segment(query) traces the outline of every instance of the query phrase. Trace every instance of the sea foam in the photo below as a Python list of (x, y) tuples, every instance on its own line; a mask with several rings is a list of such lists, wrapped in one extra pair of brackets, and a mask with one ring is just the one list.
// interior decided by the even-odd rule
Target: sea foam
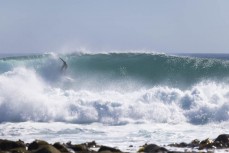
[(176, 88), (162, 85), (149, 88), (141, 88), (131, 91), (107, 90), (103, 91), (85, 90), (63, 89), (57, 86), (53, 86), (47, 83), (34, 69), (30, 69), (23, 67), (19, 67), (11, 70), (0, 75), (0, 122), (20, 122), (25, 121), (48, 122), (52, 121), (59, 122), (63, 122), (80, 124), (89, 123), (101, 123), (111, 125), (121, 125), (131, 123), (169, 123), (176, 124), (180, 123), (203, 124), (214, 122), (229, 121), (229, 106), (228, 102), (229, 88), (226, 84), (213, 82), (201, 82), (187, 89), (183, 90)]

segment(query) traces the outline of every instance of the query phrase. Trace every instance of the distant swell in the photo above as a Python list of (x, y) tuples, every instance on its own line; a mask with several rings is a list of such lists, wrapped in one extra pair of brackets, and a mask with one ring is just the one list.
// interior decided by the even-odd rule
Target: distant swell
[(163, 55), (124, 53), (126, 54), (83, 54), (61, 55), (69, 65), (69, 69), (64, 73), (59, 70), (62, 64), (57, 55), (46, 55), (29, 57), (5, 58), (0, 61), (0, 122), (21, 122), (26, 121), (47, 122), (54, 121), (80, 124), (97, 122), (112, 125), (119, 125), (131, 123), (175, 123), (187, 122), (193, 124), (204, 124), (214, 122), (225, 122), (229, 121), (229, 88), (227, 85), (227, 78), (229, 73), (228, 62), (219, 60), (209, 59), (188, 58)]

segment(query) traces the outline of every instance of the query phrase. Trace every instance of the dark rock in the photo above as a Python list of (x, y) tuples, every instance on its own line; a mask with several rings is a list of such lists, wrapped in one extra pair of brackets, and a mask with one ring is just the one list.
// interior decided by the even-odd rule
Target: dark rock
[(101, 146), (99, 150), (97, 151), (100, 152), (108, 151), (113, 152), (123, 152), (118, 149), (106, 146)]
[(205, 149), (214, 148), (213, 146), (214, 146), (213, 142), (214, 141), (208, 138), (200, 142), (199, 146), (199, 150)]
[(188, 144), (184, 142), (181, 142), (180, 145), (180, 147), (188, 147)]
[(190, 147), (194, 148), (195, 147), (199, 147), (200, 141), (201, 140), (196, 139), (192, 141), (189, 145)]
[(71, 141), (69, 141), (65, 144), (69, 145), (73, 145), (71, 143)]
[(33, 153), (62, 153), (60, 151), (51, 145), (42, 145), (44, 146), (40, 146), (37, 150), (33, 151)]
[(6, 150), (10, 150), (16, 148), (25, 148), (25, 146), (24, 142), (20, 141), (16, 141), (15, 143), (15, 141), (5, 140), (0, 140), (0, 150), (4, 150), (2, 151)]
[(223, 148), (224, 146), (221, 142), (217, 141), (214, 141), (214, 146), (217, 148)]
[(58, 142), (56, 143), (54, 143), (53, 146), (61, 152), (64, 153), (69, 153), (69, 152), (66, 147)]
[(148, 144), (150, 145), (145, 144), (138, 152), (151, 153), (168, 153), (168, 150), (155, 144)]
[(30, 153), (25, 149), (27, 148), (13, 148), (15, 149), (11, 149), (10, 152), (13, 153)]
[(177, 143), (169, 144), (169, 146), (174, 147), (179, 147), (184, 148), (189, 146), (190, 145), (184, 142), (180, 142), (182, 143)]
[(222, 134), (220, 135), (216, 138), (214, 142), (219, 142), (225, 144), (229, 144), (229, 134)]
[(53, 146), (49, 144), (45, 141), (41, 140), (37, 140), (33, 141), (30, 145), (29, 143), (28, 150), (31, 151), (33, 152), (31, 153), (61, 153), (60, 151)]
[(76, 152), (82, 151), (80, 152), (85, 152), (89, 151), (86, 145), (82, 144), (75, 145), (69, 144), (67, 144), (67, 147), (70, 148)]
[(90, 148), (97, 147), (98, 146), (95, 141), (93, 141), (91, 142), (82, 143), (87, 146), (86, 147)]
[(34, 141), (28, 145), (28, 150), (35, 150), (42, 146), (46, 145), (50, 145), (45, 141), (41, 140), (36, 140)]

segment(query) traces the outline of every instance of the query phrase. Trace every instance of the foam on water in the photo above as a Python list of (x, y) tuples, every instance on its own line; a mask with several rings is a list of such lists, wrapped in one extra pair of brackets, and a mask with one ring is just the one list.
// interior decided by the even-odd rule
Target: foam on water
[(170, 56), (162, 54), (119, 54), (82, 54), (62, 55), (69, 65), (67, 72), (60, 72), (61, 62), (58, 58), (59, 55), (52, 54), (2, 58), (0, 62), (0, 134), (2, 138), (13, 139), (23, 139), (27, 141), (31, 141), (36, 138), (48, 140), (52, 142), (57, 141), (65, 142), (70, 141), (77, 143), (95, 140), (100, 143), (124, 148), (132, 144), (137, 148), (141, 145), (147, 142), (166, 144), (176, 142), (184, 141), (188, 142), (196, 138), (203, 139), (207, 137), (215, 138), (219, 134), (228, 132), (229, 116), (229, 89), (228, 85), (229, 67), (228, 61), (212, 59), (204, 59)]
[[(229, 132), (228, 127), (228, 123), (212, 124), (198, 126), (190, 124), (185, 123), (181, 124), (169, 124), (165, 123), (151, 124), (131, 124), (116, 126), (109, 126), (95, 123), (87, 125), (83, 124), (68, 124), (56, 122), (45, 123), (35, 122), (22, 122), (20, 123), (4, 123), (0, 124), (0, 135), (2, 139), (7, 139), (16, 140), (21, 139), (27, 142), (31, 142), (35, 139), (40, 139), (49, 141), (50, 143), (61, 142), (65, 143), (70, 141), (77, 144), (91, 141), (96, 140), (97, 143), (114, 147), (117, 147), (124, 151), (132, 152), (136, 152), (140, 147), (146, 143), (155, 143), (159, 145), (167, 145), (176, 142), (186, 142), (188, 143), (197, 138), (201, 140), (208, 138), (212, 139), (216, 138), (220, 134)], [(184, 148), (174, 148), (171, 150), (180, 150), (184, 151)], [(217, 152), (223, 152), (226, 150), (218, 150)], [(133, 144), (132, 148), (128, 147)]]
[(141, 122), (160, 123), (178, 123), (187, 122), (193, 124), (204, 124), (212, 122), (220, 122), (229, 120), (229, 105), (228, 103), (229, 89), (228, 85), (211, 82), (202, 82), (186, 90), (183, 90), (166, 86), (156, 86), (149, 89), (140, 89), (128, 92), (118, 91), (95, 91), (81, 90), (77, 91), (73, 90), (66, 90), (48, 85), (36, 74), (36, 71), (23, 68), (16, 68), (11, 71), (4, 73), (0, 76), (0, 121), (3, 122), (41, 121), (42, 122), (57, 121), (80, 124), (85, 123), (92, 123), (96, 122), (111, 125), (116, 125)]

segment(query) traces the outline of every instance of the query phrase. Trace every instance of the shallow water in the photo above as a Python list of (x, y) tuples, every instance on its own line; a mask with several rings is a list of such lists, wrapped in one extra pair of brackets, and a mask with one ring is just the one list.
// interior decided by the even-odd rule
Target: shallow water
[[(58, 122), (45, 123), (31, 122), (22, 122), (20, 123), (4, 123), (0, 124), (0, 135), (2, 139), (18, 140), (19, 139), (23, 140), (26, 142), (31, 142), (35, 139), (39, 139), (46, 140), (51, 143), (57, 142), (61, 142), (66, 143), (70, 141), (77, 144), (91, 141), (95, 140), (98, 144), (109, 145), (107, 146), (117, 147), (124, 151), (130, 151), (134, 152), (138, 150), (140, 146), (144, 145), (146, 143), (152, 143), (160, 145), (167, 145), (173, 143), (177, 143), (184, 142), (188, 143), (195, 139), (203, 140), (207, 138), (214, 139), (220, 134), (229, 132), (228, 127), (229, 123), (214, 124), (202, 125), (180, 124), (166, 124), (161, 123), (153, 124), (130, 124), (118, 126), (112, 126), (104, 125), (99, 123), (87, 124), (79, 125), (81, 124), (70, 124)], [(173, 148), (171, 149), (176, 150), (183, 150), (185, 149)], [(128, 146), (133, 145), (133, 148)]]

